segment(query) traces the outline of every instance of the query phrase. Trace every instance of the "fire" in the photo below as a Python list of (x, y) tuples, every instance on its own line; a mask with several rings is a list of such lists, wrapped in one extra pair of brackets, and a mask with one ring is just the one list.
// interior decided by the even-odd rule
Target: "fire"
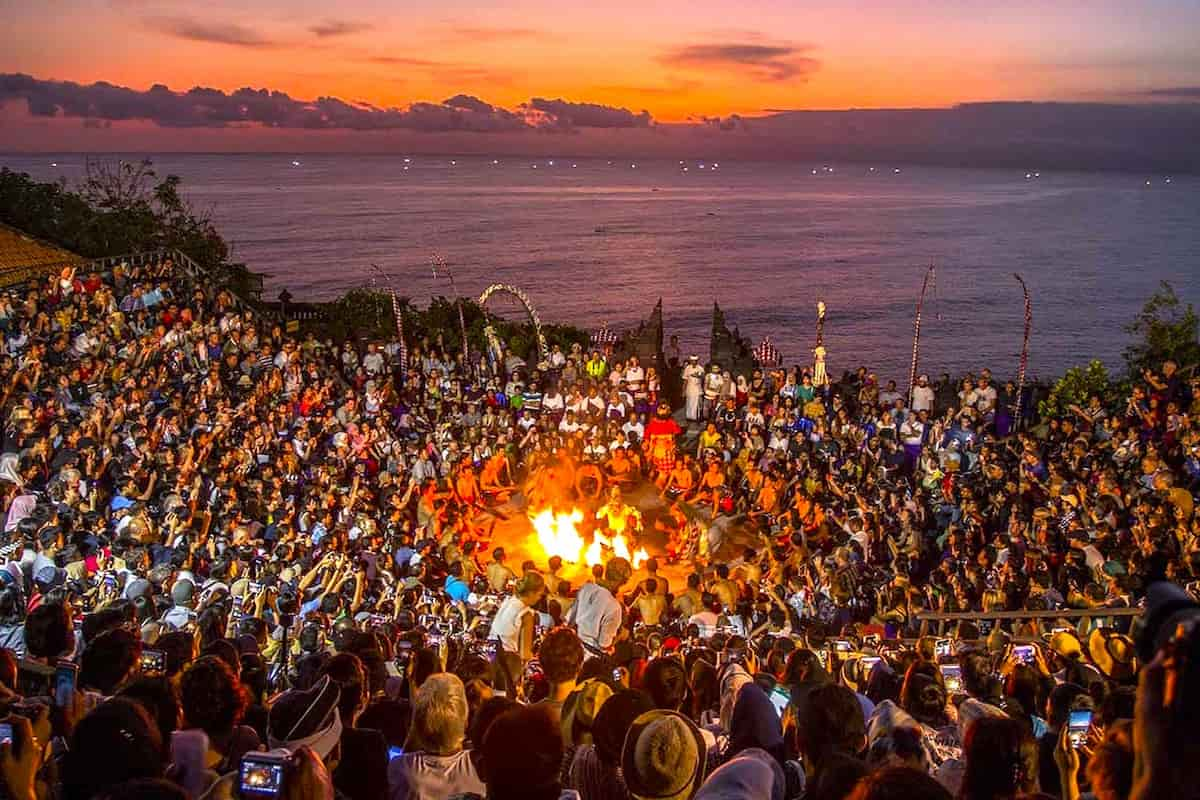
[(542, 548), (548, 557), (557, 556), (566, 562), (577, 563), (585, 543), (575, 527), (584, 519), (581, 510), (574, 509), (566, 513), (556, 513), (549, 508), (530, 518)]
[(545, 509), (530, 517), (539, 542), (547, 557), (558, 556), (565, 562), (577, 564), (582, 563), (590, 567), (603, 563), (606, 549), (613, 556), (625, 558), (636, 569), (640, 568), (650, 556), (644, 547), (631, 552), (628, 539), (621, 531), (610, 537), (597, 530), (590, 545), (586, 543), (578, 531), (578, 525), (583, 519), (583, 513), (578, 508), (565, 512), (556, 512), (550, 509)]

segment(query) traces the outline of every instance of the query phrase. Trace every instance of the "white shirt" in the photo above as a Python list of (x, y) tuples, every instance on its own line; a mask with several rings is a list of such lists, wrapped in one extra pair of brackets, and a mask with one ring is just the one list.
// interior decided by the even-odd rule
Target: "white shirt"
[(719, 619), (716, 613), (709, 610), (704, 610), (693, 615), (687, 620), (687, 625), (697, 625), (700, 637), (705, 639), (710, 638), (716, 633), (716, 629)]
[(602, 650), (608, 650), (613, 644), (622, 620), (623, 608), (608, 589), (596, 583), (587, 583), (581, 587), (568, 615), (568, 622), (575, 625), (580, 639), (585, 645)]
[(492, 622), (488, 637), (489, 641), (500, 640), (505, 650), (514, 653), (519, 652), (519, 636), (524, 616), (535, 613), (518, 598), (514, 596), (508, 596), (501, 604)]
[(924, 386), (918, 385), (912, 389), (912, 402), (911, 407), (914, 412), (919, 411), (932, 411), (935, 395), (933, 388), (927, 385)]

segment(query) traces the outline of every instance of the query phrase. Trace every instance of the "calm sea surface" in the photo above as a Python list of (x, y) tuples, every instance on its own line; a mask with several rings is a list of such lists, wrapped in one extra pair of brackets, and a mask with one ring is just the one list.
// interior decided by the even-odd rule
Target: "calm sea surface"
[[(431, 294), (451, 294), (445, 275), (433, 276), (428, 261), (435, 251), (449, 261), (460, 292), (474, 296), (493, 281), (524, 287), (545, 320), (622, 329), (637, 323), (662, 296), (668, 332), (678, 334), (685, 349), (706, 355), (713, 300), (753, 342), (768, 334), (790, 362), (810, 359), (817, 299), (829, 306), (825, 332), (831, 372), (865, 364), (906, 383), (913, 313), (926, 265), (938, 265), (923, 324), (922, 365), (933, 372), (990, 366), (1000, 376), (1014, 373), (1021, 340), (1022, 294), (1013, 272), (1024, 276), (1035, 299), (1030, 375), (1048, 375), (1095, 356), (1117, 366), (1127, 339), (1121, 328), (1162, 280), (1171, 281), (1184, 297), (1200, 305), (1200, 178), (1187, 176), (1059, 173), (1043, 168), (1039, 178), (1012, 171), (854, 165), (746, 162), (681, 165), (673, 161), (539, 160), (461, 156), (281, 155), (154, 155), (159, 173), (178, 173), (195, 204), (209, 209), (240, 260), (267, 274), (270, 298), (285, 286), (299, 299), (322, 299), (372, 282), (371, 262), (394, 274), (398, 290), (423, 304)], [(82, 176), (83, 156), (0, 156), (0, 163), (44, 178)], [(498, 301), (496, 311), (516, 317), (516, 303)]]

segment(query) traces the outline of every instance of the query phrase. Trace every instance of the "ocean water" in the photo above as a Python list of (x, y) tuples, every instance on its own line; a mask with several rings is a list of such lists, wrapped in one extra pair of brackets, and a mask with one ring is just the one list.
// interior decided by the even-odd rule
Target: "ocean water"
[[(825, 334), (831, 372), (864, 365), (906, 384), (914, 311), (925, 269), (935, 263), (937, 277), (927, 296), (922, 332), (922, 369), (937, 372), (989, 367), (1000, 376), (1015, 374), (1022, 334), (1023, 298), (1014, 271), (1027, 281), (1034, 301), (1029, 375), (1046, 377), (1094, 357), (1117, 367), (1128, 338), (1121, 328), (1164, 279), (1187, 299), (1200, 304), (1200, 177), (1040, 172), (852, 164), (638, 161), (457, 157), (382, 155), (163, 155), (152, 156), (159, 174), (177, 173), (194, 204), (209, 211), (241, 261), (267, 274), (268, 298), (286, 286), (298, 299), (324, 299), (376, 281), (372, 262), (392, 274), (397, 290), (421, 303), (452, 290), (445, 274), (429, 268), (435, 252), (448, 261), (459, 293), (475, 296), (493, 282), (522, 286), (546, 321), (630, 328), (662, 297), (668, 334), (677, 334), (684, 349), (706, 356), (714, 300), (753, 343), (768, 335), (789, 362), (811, 361), (817, 300), (828, 306)], [(0, 156), (0, 163), (42, 177), (80, 178), (86, 158), (64, 155)], [(508, 317), (522, 313), (516, 303), (499, 299), (493, 308)]]

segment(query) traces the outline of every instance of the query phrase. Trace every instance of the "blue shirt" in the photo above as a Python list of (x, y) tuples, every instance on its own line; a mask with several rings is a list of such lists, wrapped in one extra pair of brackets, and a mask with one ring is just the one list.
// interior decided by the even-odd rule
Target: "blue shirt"
[(409, 547), (402, 546), (395, 551), (394, 558), (396, 566), (402, 569), (407, 568), (415, 551)]
[(446, 593), (454, 602), (466, 602), (470, 593), (470, 588), (465, 582), (458, 578), (453, 576), (447, 576), (444, 587)]

